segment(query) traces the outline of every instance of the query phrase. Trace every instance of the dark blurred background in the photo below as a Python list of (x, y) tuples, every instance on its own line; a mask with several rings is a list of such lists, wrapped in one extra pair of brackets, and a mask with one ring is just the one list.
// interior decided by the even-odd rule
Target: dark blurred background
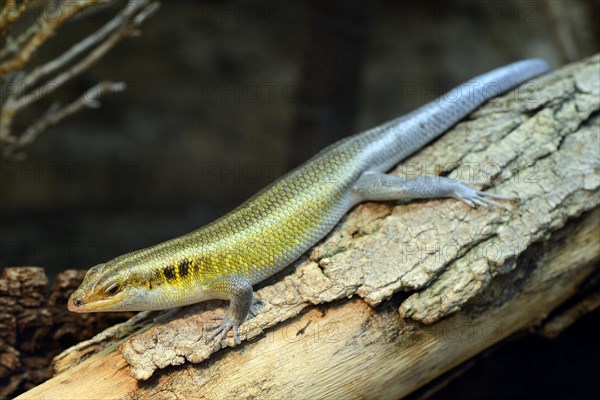
[[(522, 58), (541, 57), (556, 67), (594, 54), (599, 48), (600, 0), (538, 0), (366, 1), (361, 0), (299, 1), (167, 1), (142, 27), (142, 36), (124, 40), (99, 63), (60, 89), (57, 97), (68, 103), (101, 79), (127, 82), (127, 91), (102, 98), (102, 107), (76, 114), (45, 133), (24, 151), (26, 160), (0, 162), (0, 266), (33, 265), (45, 267), (51, 277), (61, 270), (87, 268), (123, 253), (145, 247), (198, 228), (240, 204), (245, 199), (331, 142), (405, 113), (475, 75)], [(522, 349), (524, 341), (504, 346), (442, 392), (440, 398), (557, 397), (554, 385), (526, 385), (527, 381), (548, 382), (546, 368), (561, 369), (566, 389), (591, 384), (600, 374), (598, 341), (587, 343), (587, 353), (576, 352), (589, 330), (568, 336), (581, 328), (577, 325), (549, 346), (535, 342)], [(117, 9), (105, 8), (62, 27), (57, 36), (35, 56), (38, 62), (51, 58), (98, 27)], [(26, 127), (51, 104), (44, 99), (17, 119), (14, 130)], [(599, 327), (598, 311), (578, 325)], [(581, 371), (573, 367), (577, 362), (569, 356), (584, 357)]]

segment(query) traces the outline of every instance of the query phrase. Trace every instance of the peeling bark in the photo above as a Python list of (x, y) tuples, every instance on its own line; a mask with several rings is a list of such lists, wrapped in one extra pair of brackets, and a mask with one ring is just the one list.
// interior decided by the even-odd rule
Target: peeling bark
[[(131, 317), (132, 313), (118, 313), (90, 314), (81, 319), (66, 310), (66, 302), (71, 293), (79, 286), (85, 274), (85, 270), (66, 270), (58, 275), (48, 295), (48, 279), (41, 267), (12, 267), (4, 269), (0, 282), (0, 379), (0, 399), (12, 397), (29, 389), (52, 377), (53, 373), (52, 359), (65, 348), (91, 337), (120, 320)], [(77, 357), (83, 357), (80, 352)]]

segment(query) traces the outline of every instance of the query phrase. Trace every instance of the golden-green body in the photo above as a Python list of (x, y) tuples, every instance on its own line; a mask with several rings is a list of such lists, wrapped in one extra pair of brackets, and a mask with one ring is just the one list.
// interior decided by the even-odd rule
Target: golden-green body
[[(347, 189), (361, 172), (357, 166), (355, 158), (357, 152), (350, 149), (361, 147), (360, 143), (351, 144), (347, 142), (344, 151), (332, 148), (322, 153), (284, 178), (277, 181), (225, 216), (204, 227), (185, 235), (151, 247), (120, 256), (102, 265), (103, 275), (108, 271), (125, 274), (129, 285), (135, 285), (149, 292), (145, 301), (137, 305), (135, 309), (161, 309), (189, 304), (213, 297), (226, 297), (227, 293), (217, 293), (220, 282), (234, 278), (246, 279), (252, 286), (283, 269), (302, 254), (328, 232), (355, 202)], [(152, 296), (153, 290), (159, 296)]]

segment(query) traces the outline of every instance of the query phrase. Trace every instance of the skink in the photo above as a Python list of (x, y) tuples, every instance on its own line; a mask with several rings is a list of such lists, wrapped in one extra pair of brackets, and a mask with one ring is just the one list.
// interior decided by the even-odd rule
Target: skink
[(225, 299), (230, 301), (229, 309), (206, 338), (221, 343), (231, 330), (236, 344), (240, 343), (238, 328), (248, 315), (253, 296), (253, 286), (285, 268), (325, 236), (352, 207), (363, 201), (407, 200), (421, 198), (453, 197), (471, 206), (497, 204), (493, 199), (506, 198), (477, 190), (463, 182), (442, 177), (423, 176), (411, 179), (385, 174), (392, 167), (439, 136), (486, 101), (550, 69), (544, 60), (533, 59), (518, 62), (493, 70), (455, 88), (439, 98), (408, 114), (330, 145), (304, 164), (274, 182), (231, 212), (200, 229), (157, 245), (120, 256), (90, 269), (81, 285), (68, 300), (68, 310), (79, 312), (160, 310), (187, 305), (211, 299)]

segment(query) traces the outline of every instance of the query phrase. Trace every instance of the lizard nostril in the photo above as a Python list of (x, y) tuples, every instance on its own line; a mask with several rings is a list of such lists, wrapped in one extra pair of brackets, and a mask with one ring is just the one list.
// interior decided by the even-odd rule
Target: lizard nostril
[(83, 301), (79, 298), (75, 298), (73, 299), (73, 303), (76, 307), (80, 307), (83, 303)]

